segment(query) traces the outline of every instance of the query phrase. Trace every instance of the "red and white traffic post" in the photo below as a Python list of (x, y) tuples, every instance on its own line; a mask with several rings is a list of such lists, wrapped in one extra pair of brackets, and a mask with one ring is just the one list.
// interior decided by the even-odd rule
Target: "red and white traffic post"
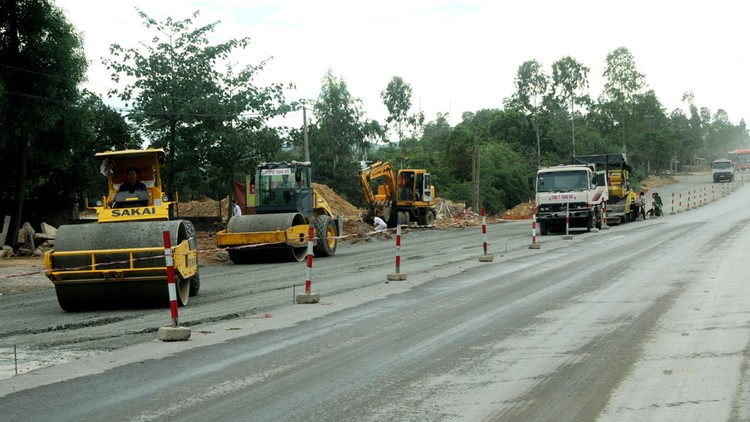
[(671, 206), (671, 210), (670, 214), (673, 215), (675, 214), (674, 204), (675, 200), (675, 195), (673, 191), (672, 193)]
[(168, 282), (168, 289), (170, 304), (172, 323), (172, 327), (176, 327), (179, 326), (178, 315), (178, 309), (176, 293), (176, 288), (174, 276), (173, 254), (171, 247), (171, 236), (169, 231), (163, 231), (163, 238), (165, 250), (165, 259)]
[(540, 249), (540, 245), (536, 241), (536, 211), (533, 207), (532, 210), (532, 241), (530, 245), (529, 244), (529, 249)]
[(569, 203), (566, 203), (566, 233), (563, 237), (564, 240), (571, 240), (573, 239), (572, 234), (571, 236), (569, 232), (570, 220)]
[(395, 250), (396, 254), (395, 261), (396, 266), (395, 269), (395, 273), (389, 273), (387, 276), (387, 280), (392, 281), (406, 280), (407, 276), (406, 274), (401, 273), (400, 268), (401, 258), (400, 254), (401, 240), (401, 225), (399, 222), (396, 227), (396, 245)]
[(165, 262), (168, 285), (168, 294), (170, 302), (170, 306), (172, 323), (170, 327), (160, 327), (158, 330), (158, 338), (163, 341), (183, 341), (189, 339), (191, 334), (190, 329), (179, 325), (177, 297), (174, 272), (174, 265), (173, 254), (171, 246), (171, 235), (169, 231), (163, 231), (163, 240), (165, 251)]
[(484, 207), (483, 206), (481, 212), (482, 218), (482, 222), (483, 244), (483, 255), (479, 257), (479, 262), (490, 262), (493, 260), (494, 256), (487, 254), (488, 244), (487, 239), (486, 216)]
[(601, 229), (603, 230), (607, 230), (610, 228), (607, 223), (606, 210), (606, 201), (602, 201), (602, 224)]
[(309, 227), (308, 232), (306, 271), (305, 293), (297, 295), (295, 303), (302, 304), (318, 303), (320, 299), (320, 293), (311, 293), (311, 281), (313, 257), (313, 251), (315, 235), (315, 230), (311, 223)]

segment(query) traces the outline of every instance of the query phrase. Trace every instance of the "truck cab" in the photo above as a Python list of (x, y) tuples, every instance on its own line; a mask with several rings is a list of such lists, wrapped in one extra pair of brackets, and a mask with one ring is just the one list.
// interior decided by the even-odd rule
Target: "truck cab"
[(716, 159), (712, 164), (712, 177), (714, 183), (725, 182), (733, 182), (735, 169), (734, 167), (734, 163), (728, 159)]

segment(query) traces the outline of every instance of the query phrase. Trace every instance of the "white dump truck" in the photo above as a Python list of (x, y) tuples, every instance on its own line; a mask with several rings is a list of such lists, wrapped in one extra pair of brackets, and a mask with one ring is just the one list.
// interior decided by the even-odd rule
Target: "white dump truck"
[(547, 235), (550, 231), (565, 232), (568, 217), (570, 228), (585, 228), (589, 231), (595, 227), (600, 229), (602, 225), (602, 204), (608, 200), (609, 193), (606, 178), (596, 174), (596, 167), (593, 163), (584, 165), (562, 165), (538, 170), (536, 180), (536, 192), (537, 218), (541, 235)]

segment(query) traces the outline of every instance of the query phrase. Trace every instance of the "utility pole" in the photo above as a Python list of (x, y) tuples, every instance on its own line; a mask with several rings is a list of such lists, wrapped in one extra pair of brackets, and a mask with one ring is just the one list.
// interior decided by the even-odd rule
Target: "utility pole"
[(306, 162), (310, 161), (308, 141), (307, 116), (306, 118), (306, 102), (303, 102), (303, 130), (304, 152), (304, 159)]
[(477, 145), (476, 134), (474, 131), (473, 138), (472, 161), (472, 206), (475, 212), (478, 212), (479, 208), (479, 186), (480, 168), (479, 151)]

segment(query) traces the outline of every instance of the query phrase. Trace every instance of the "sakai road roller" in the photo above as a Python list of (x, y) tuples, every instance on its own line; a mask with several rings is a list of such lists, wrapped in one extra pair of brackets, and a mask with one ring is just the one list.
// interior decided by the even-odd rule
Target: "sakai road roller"
[[(148, 307), (169, 306), (170, 302), (163, 233), (167, 230), (170, 235), (178, 305), (187, 305), (189, 297), (197, 294), (200, 288), (195, 231), (191, 222), (186, 220), (170, 220), (170, 201), (164, 191), (160, 178), (165, 160), (165, 152), (161, 149), (129, 150), (97, 153), (95, 157), (101, 160), (101, 172), (107, 179), (108, 195), (92, 206), (86, 201), (86, 207), (96, 211), (98, 223), (65, 225), (58, 228), (54, 250), (45, 254), (46, 275), (54, 284), (59, 304), (65, 311), (131, 307)], [(138, 181), (128, 180), (128, 172), (133, 179), (133, 170)]]
[(215, 234), (218, 247), (227, 249), (230, 259), (236, 264), (293, 261), (301, 261), (306, 257), (309, 225), (313, 225), (315, 232), (314, 255), (318, 257), (334, 256), (337, 246), (337, 237), (342, 233), (343, 219), (334, 215), (326, 200), (313, 187), (311, 181), (311, 166), (309, 162), (280, 162), (259, 164), (255, 173), (255, 214), (234, 216), (229, 219), (226, 229)]

